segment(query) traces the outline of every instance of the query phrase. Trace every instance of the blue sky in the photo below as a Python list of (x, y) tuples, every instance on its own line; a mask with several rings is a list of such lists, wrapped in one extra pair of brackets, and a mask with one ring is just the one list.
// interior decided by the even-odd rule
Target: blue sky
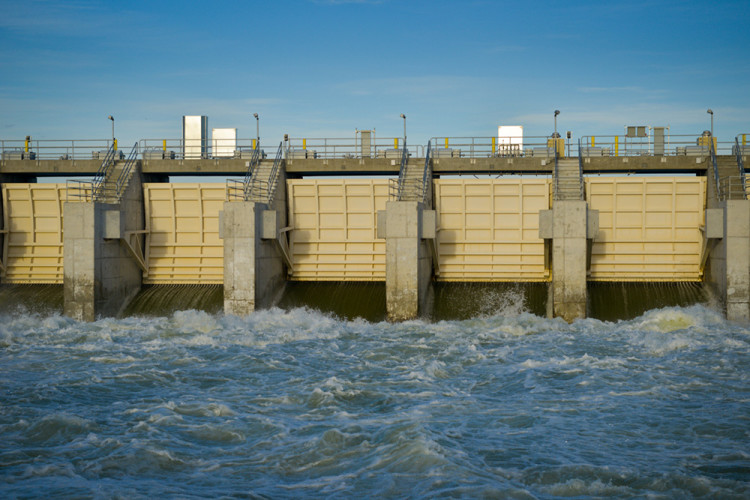
[(624, 125), (670, 125), (672, 134), (697, 134), (711, 126), (707, 108), (715, 111), (715, 132), (721, 142), (750, 131), (750, 1), (509, 2), (499, 1), (312, 0), (223, 2), (143, 1), (124, 2), (0, 0), (0, 139), (65, 139), (108, 138), (111, 130), (107, 115), (115, 115), (118, 138), (126, 143), (144, 138), (179, 138), (182, 114), (207, 114), (210, 127), (237, 127), (240, 138), (255, 136), (254, 112), (259, 113), (263, 143), (278, 143), (285, 132), (294, 137), (353, 137), (355, 129), (375, 129), (379, 138), (402, 135), (401, 113), (406, 113), (409, 142), (425, 144), (431, 136), (493, 136), (499, 125), (523, 125), (527, 137), (551, 134), (554, 110), (559, 108), (558, 130), (573, 130), (573, 136), (622, 134)]

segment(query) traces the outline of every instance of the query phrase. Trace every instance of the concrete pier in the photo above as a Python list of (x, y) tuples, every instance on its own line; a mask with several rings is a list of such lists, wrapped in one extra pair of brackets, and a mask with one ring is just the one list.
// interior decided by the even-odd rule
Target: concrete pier
[[(386, 238), (386, 308), (389, 321), (401, 321), (415, 318), (429, 314), (432, 302), (431, 284), (432, 274), (432, 256), (426, 239), (435, 238), (435, 211), (425, 210), (422, 202), (410, 201), (389, 201), (386, 205), (386, 211), (379, 216), (378, 236)], [(381, 227), (384, 221), (385, 227)]]
[(141, 288), (144, 263), (142, 258), (143, 252), (141, 235), (144, 227), (143, 204), (143, 193), (140, 175), (136, 173), (131, 179), (119, 203), (79, 202), (65, 202), (64, 207), (64, 314), (80, 321), (92, 321), (101, 316), (115, 316), (122, 312), (129, 302)]
[(540, 212), (540, 237), (548, 241), (549, 249), (551, 280), (547, 309), (549, 317), (560, 317), (569, 322), (587, 317), (587, 275), (589, 259), (589, 240), (593, 239), (598, 229), (598, 212), (589, 210), (587, 202), (583, 200), (558, 200), (554, 202), (553, 209)]
[(277, 242), (279, 235), (279, 219), (275, 210), (269, 210), (266, 204), (249, 201), (225, 202), (221, 220), (224, 245), (224, 313), (241, 316), (249, 314), (258, 309), (272, 306), (278, 299), (286, 281), (286, 276), (283, 259)]
[(750, 200), (728, 200), (715, 203), (713, 209), (707, 210), (706, 223), (706, 230), (708, 258), (708, 266), (706, 279), (724, 309), (727, 319), (734, 321), (750, 321)]

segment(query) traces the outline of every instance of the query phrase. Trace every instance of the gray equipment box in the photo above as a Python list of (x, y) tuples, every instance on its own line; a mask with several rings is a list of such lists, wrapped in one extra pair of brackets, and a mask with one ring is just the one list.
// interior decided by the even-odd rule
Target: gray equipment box
[[(107, 150), (102, 150), (98, 151), (92, 151), (92, 159), (97, 159), (104, 160), (106, 157), (109, 151)], [(123, 152), (118, 150), (115, 154), (115, 159), (124, 159), (124, 154)]]
[(18, 148), (17, 150), (9, 150), (3, 151), (2, 156), (2, 160), (35, 160), (36, 156), (35, 152), (31, 151), (27, 152)]
[(288, 159), (300, 159), (317, 158), (317, 150), (299, 149), (290, 149), (288, 155)]
[(437, 159), (442, 158), (459, 158), (461, 155), (461, 150), (452, 148), (438, 148), (432, 151), (432, 157)]

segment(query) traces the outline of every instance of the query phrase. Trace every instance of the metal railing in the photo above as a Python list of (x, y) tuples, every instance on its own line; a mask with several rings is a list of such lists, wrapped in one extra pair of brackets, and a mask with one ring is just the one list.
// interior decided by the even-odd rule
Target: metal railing
[(266, 154), (260, 149), (259, 140), (254, 139), (213, 139), (203, 141), (199, 140), (167, 139), (141, 139), (139, 143), (145, 161), (166, 159), (187, 160), (216, 159), (249, 159), (259, 150), (262, 160)]
[(0, 140), (0, 150), (3, 160), (20, 159), (22, 154), (25, 159), (38, 160), (99, 160), (103, 154), (111, 148), (113, 143), (111, 139), (93, 140)]
[(254, 168), (247, 186), (244, 186), (244, 181), (235, 180), (237, 187), (233, 187), (228, 184), (228, 189), (235, 189), (243, 194), (241, 197), (236, 194), (232, 194), (228, 192), (229, 199), (243, 199), (247, 201), (252, 201), (264, 203), (271, 205), (274, 200), (283, 159), (283, 142), (280, 142), (274, 162), (266, 179), (260, 179), (261, 168)]
[(663, 142), (654, 140), (654, 136), (648, 135), (640, 137), (629, 137), (625, 135), (585, 135), (581, 137), (582, 147), (581, 154), (586, 157), (622, 157), (645, 156), (706, 156), (710, 155), (709, 144), (713, 142), (716, 146), (716, 154), (723, 155), (731, 154), (733, 147), (733, 142), (718, 142), (715, 137), (712, 141), (710, 136), (682, 134), (683, 135), (665, 134)]
[(739, 168), (742, 185), (742, 189), (746, 196), (747, 197), (748, 192), (747, 188), (746, 175), (744, 164), (743, 153), (745, 148), (740, 146), (738, 137), (735, 137), (735, 152), (737, 164)]
[(115, 183), (115, 190), (114, 194), (117, 201), (119, 202), (124, 192), (125, 187), (126, 187), (137, 158), (139, 151), (138, 149), (139, 143), (135, 142), (118, 177)]
[(268, 181), (268, 185), (267, 189), (268, 195), (266, 202), (269, 206), (274, 200), (279, 177), (281, 164), (283, 159), (283, 142), (280, 142), (271, 172)]
[(248, 163), (248, 167), (244, 179), (227, 179), (227, 200), (232, 201), (243, 200), (247, 201), (249, 198), (249, 191), (253, 173), (259, 164), (260, 162), (260, 144), (257, 143), (252, 155), (251, 159)]
[(709, 147), (712, 169), (713, 167), (714, 180), (715, 184), (716, 196), (718, 200), (723, 200), (718, 168), (716, 153), (713, 141), (709, 141), (710, 143)]
[(423, 174), (421, 190), (422, 190), (421, 197), (422, 202), (427, 206), (427, 196), (429, 191), (429, 187), (431, 183), (432, 176), (431, 159), (431, 141), (428, 141), (425, 156), (425, 162)]
[(579, 171), (580, 193), (580, 199), (585, 201), (585, 192), (584, 185), (585, 187), (583, 176), (583, 165), (582, 144), (580, 138), (578, 141), (578, 159)]
[(553, 138), (548, 136), (528, 136), (523, 138), (517, 137), (434, 137), (430, 140), (433, 145), (432, 155), (434, 159), (447, 158), (490, 158), (537, 157), (543, 159), (553, 159), (555, 154), (555, 143)]
[[(384, 158), (397, 159), (403, 148), (399, 145), (401, 138), (377, 138), (373, 135), (368, 142), (364, 143), (361, 139), (353, 138), (288, 138), (286, 158), (291, 160), (298, 159), (345, 159)], [(414, 156), (420, 157), (424, 146), (415, 146)]]

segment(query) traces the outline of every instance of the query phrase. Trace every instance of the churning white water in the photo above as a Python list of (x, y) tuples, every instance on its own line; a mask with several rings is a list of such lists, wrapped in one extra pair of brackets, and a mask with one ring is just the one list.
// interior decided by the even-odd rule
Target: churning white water
[(306, 308), (261, 311), (244, 318), (187, 310), (166, 317), (109, 319), (83, 324), (58, 315), (3, 313), (0, 317), (0, 494), (4, 497), (256, 497), (260, 498), (443, 497), (536, 498), (559, 497), (746, 498), (750, 497), (750, 328), (729, 322), (703, 305), (652, 310), (630, 321), (608, 322), (589, 319), (570, 324), (525, 313), (519, 301), (507, 300), (504, 310), (462, 321), (375, 323), (362, 320), (345, 321)]

